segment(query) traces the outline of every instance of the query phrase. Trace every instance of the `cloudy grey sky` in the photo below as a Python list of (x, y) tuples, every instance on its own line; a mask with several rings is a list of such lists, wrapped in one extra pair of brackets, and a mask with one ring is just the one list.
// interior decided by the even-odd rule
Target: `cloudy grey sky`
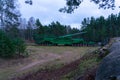
[[(120, 9), (118, 8), (117, 8), (114, 10), (109, 9), (109, 10), (98, 9), (98, 6), (93, 3), (88, 2), (91, 0), (84, 0), (84, 1), (78, 9), (72, 14), (60, 13), (58, 10), (63, 7), (65, 6), (65, 0), (33, 0), (33, 4), (32, 6), (24, 3), (25, 0), (18, 0), (20, 4), (20, 10), (23, 18), (25, 18), (29, 19), (31, 17), (39, 18), (42, 24), (46, 25), (51, 23), (53, 21), (58, 21), (62, 24), (67, 25), (72, 25), (70, 26), (79, 28), (80, 26), (80, 24), (83, 19), (84, 18), (93, 16), (95, 17), (104, 16), (106, 17), (112, 13), (116, 14), (119, 13)], [(116, 5), (120, 5), (120, 0), (116, 0)]]

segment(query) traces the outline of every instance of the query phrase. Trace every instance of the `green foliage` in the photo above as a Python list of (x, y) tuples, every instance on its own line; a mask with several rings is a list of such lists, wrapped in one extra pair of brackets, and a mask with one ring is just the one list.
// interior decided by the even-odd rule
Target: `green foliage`
[(25, 53), (26, 47), (23, 40), (19, 38), (12, 39), (7, 36), (4, 32), (0, 30), (0, 57), (7, 58), (9, 58), (19, 54), (20, 55), (24, 55), (22, 56), (27, 55)]
[[(36, 35), (34, 36), (38, 35), (40, 35), (42, 37), (57, 37), (62, 36), (68, 34), (72, 34), (81, 32), (80, 31), (80, 30), (76, 28), (72, 28), (69, 26), (63, 25), (59, 23), (61, 22), (56, 21), (58, 22), (52, 22), (51, 24), (47, 25), (45, 25), (45, 26), (40, 23), (39, 19), (36, 20), (36, 25), (37, 27), (34, 34)], [(37, 36), (37, 37), (38, 37), (39, 36)]]
[(35, 41), (35, 43), (40, 44), (43, 39), (44, 36), (40, 34), (34, 34), (33, 37)]
[(17, 0), (0, 0), (0, 11), (1, 19), (0, 20), (2, 27), (3, 25), (6, 31), (10, 31), (10, 29), (14, 26), (18, 26), (19, 24), (19, 20), (20, 14), (16, 6), (17, 4), (17, 2), (16, 4)]
[(40, 23), (39, 19), (36, 20), (37, 32), (39, 34), (44, 34), (44, 28), (42, 24)]
[(105, 19), (103, 16), (101, 16), (98, 18), (90, 17), (92, 18), (85, 18), (82, 22), (82, 31), (86, 31), (87, 33), (81, 36), (84, 38), (84, 39), (88, 41), (101, 42), (103, 43), (103, 45), (107, 43), (108, 42), (110, 38), (115, 37), (119, 37), (120, 33), (120, 23), (119, 25), (120, 19), (120, 13), (117, 15), (112, 14), (108, 16), (109, 17)]
[(23, 55), (23, 53), (25, 53), (26, 48), (25, 44), (23, 40), (19, 38), (15, 38), (13, 41), (16, 51), (16, 53), (20, 54), (18, 55)]
[(15, 47), (13, 43), (8, 37), (9, 36), (5, 35), (5, 33), (0, 30), (0, 57), (12, 57), (15, 53)]
[[(80, 6), (81, 3), (85, 1), (86, 0), (66, 0), (66, 7), (62, 8), (58, 11), (66, 13), (64, 12), (68, 13), (71, 13)], [(99, 8), (108, 9), (110, 8), (113, 9), (115, 8), (115, 0), (90, 0), (88, 1), (93, 2), (97, 5), (99, 5)]]

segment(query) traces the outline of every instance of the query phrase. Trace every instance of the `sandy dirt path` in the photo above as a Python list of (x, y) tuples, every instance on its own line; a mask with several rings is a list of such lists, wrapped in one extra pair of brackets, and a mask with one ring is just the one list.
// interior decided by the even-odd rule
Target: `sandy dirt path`
[(23, 67), (17, 71), (17, 72), (26, 70), (31, 68), (32, 67), (36, 66), (37, 65), (41, 65), (48, 62), (53, 61), (57, 59), (60, 59), (61, 57), (61, 56), (57, 54), (56, 54), (51, 53), (47, 54), (46, 58), (42, 60), (36, 60), (33, 62)]

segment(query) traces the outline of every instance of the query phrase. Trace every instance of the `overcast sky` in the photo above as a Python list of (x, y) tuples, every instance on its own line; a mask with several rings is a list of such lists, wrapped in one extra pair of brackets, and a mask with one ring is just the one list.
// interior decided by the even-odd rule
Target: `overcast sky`
[[(27, 20), (31, 17), (39, 18), (42, 24), (46, 25), (51, 23), (53, 21), (58, 21), (62, 24), (67, 25), (72, 25), (70, 26), (79, 28), (82, 20), (83, 20), (83, 18), (94, 16), (95, 17), (103, 16), (106, 17), (112, 13), (117, 14), (119, 13), (120, 9), (118, 8), (117, 8), (114, 10), (109, 9), (109, 10), (98, 9), (98, 5), (96, 5), (93, 3), (88, 2), (91, 0), (84, 0), (84, 1), (77, 10), (75, 10), (73, 14), (60, 13), (58, 10), (61, 8), (63, 8), (65, 5), (65, 0), (33, 0), (33, 4), (32, 6), (24, 3), (25, 0), (18, 0), (20, 4), (20, 9), (22, 16), (22, 18), (27, 18)], [(116, 0), (116, 5), (120, 5), (120, 0)]]

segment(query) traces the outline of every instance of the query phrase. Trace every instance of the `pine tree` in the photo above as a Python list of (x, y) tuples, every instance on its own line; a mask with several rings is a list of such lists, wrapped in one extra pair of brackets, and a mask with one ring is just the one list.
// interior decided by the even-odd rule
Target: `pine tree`
[[(10, 33), (15, 31), (14, 30), (16, 29), (13, 30), (13, 28), (14, 28), (18, 29), (17, 28), (19, 24), (19, 19), (20, 15), (19, 10), (18, 11), (16, 5), (17, 7), (17, 2), (16, 4), (17, 0), (0, 0), (0, 13), (1, 17), (0, 18), (1, 26), (5, 32), (7, 32), (9, 35), (14, 37), (16, 35)], [(16, 30), (15, 33), (16, 32), (17, 32)]]

